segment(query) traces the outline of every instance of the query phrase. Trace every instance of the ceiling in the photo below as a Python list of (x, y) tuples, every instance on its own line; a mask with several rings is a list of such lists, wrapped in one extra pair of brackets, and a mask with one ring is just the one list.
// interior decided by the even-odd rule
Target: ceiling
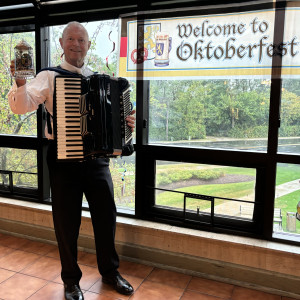
[(42, 26), (47, 25), (64, 24), (70, 21), (75, 20), (82, 22), (88, 20), (92, 21), (97, 20), (113, 18), (117, 18), (121, 15), (134, 13), (143, 11), (162, 12), (172, 8), (177, 8), (179, 12), (187, 8), (191, 11), (198, 7), (202, 10), (202, 7), (208, 8), (212, 11), (218, 9), (219, 13), (221, 8), (225, 12), (227, 6), (234, 6), (236, 10), (240, 10), (254, 4), (258, 7), (261, 5), (273, 5), (275, 0), (238, 1), (218, 0), (220, 1), (202, 0), (116, 0), (26, 0), (1, 0), (0, 5), (0, 28), (12, 28), (15, 26), (29, 26), (37, 23)]

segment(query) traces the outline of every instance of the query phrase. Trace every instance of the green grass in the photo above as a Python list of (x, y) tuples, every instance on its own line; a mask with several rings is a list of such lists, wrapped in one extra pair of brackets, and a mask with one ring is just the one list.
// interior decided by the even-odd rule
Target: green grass
[[(228, 198), (239, 199), (250, 194), (254, 193), (254, 181), (247, 182), (233, 183), (224, 184), (220, 184), (200, 185), (187, 187), (176, 189), (176, 191), (197, 194), (205, 195), (224, 198)], [(156, 197), (156, 204), (166, 206), (179, 208), (183, 208), (183, 194), (177, 193), (168, 192), (159, 193)], [(196, 206), (201, 206), (201, 208), (206, 209), (210, 207), (210, 203), (207, 201), (200, 200), (192, 198), (189, 198), (187, 203), (188, 209), (194, 209), (198, 207)], [(224, 202), (223, 200), (217, 200), (215, 205), (218, 205)]]
[[(277, 198), (275, 202), (275, 206), (276, 208), (280, 208), (282, 213), (282, 227), (284, 231), (286, 231), (286, 227), (287, 217), (286, 213), (289, 212), (296, 212), (297, 208), (297, 205), (300, 200), (300, 190), (293, 192), (284, 196)], [(300, 221), (296, 220), (296, 232), (300, 234)]]
[(300, 166), (298, 165), (284, 164), (280, 164), (277, 169), (277, 172), (276, 185), (282, 184), (287, 182), (295, 180), (300, 178)]
[[(174, 190), (177, 191), (226, 198), (240, 199), (250, 194), (253, 194), (254, 190), (255, 181), (249, 181), (247, 182), (220, 184), (216, 184), (200, 185), (181, 188)], [(286, 212), (296, 212), (297, 203), (300, 201), (300, 190), (276, 199), (275, 204), (275, 208), (281, 208), (283, 220), (283, 230), (286, 231)], [(297, 165), (279, 164), (277, 170), (276, 185), (278, 185), (295, 180), (300, 178), (300, 167)], [(163, 192), (156, 195), (156, 204), (171, 207), (182, 209), (183, 207), (183, 194), (168, 192)], [(226, 175), (230, 174), (247, 175), (255, 176), (255, 170), (253, 169), (228, 167), (222, 167), (218, 168), (212, 168), (217, 171), (223, 170), (221, 171)], [(187, 198), (187, 208), (195, 210), (199, 205), (203, 209), (208, 209), (210, 206), (210, 202), (191, 198)], [(161, 172), (172, 169), (175, 171), (183, 166), (184, 169), (191, 169), (191, 165), (195, 169), (200, 167), (204, 169), (204, 166), (187, 164), (179, 165), (174, 164), (172, 165), (162, 165), (158, 167), (158, 172)], [(297, 233), (300, 233), (300, 221), (296, 220)], [(220, 200), (216, 200), (215, 206), (221, 204), (225, 201)]]

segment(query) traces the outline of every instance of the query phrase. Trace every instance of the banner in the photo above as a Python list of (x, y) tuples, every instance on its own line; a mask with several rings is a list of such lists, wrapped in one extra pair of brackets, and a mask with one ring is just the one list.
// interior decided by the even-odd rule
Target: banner
[(271, 77), (272, 57), (276, 55), (282, 55), (283, 61), (282, 75), (300, 75), (299, 35), (300, 27), (300, 11), (296, 8), (286, 10), (285, 33), (283, 43), (275, 46), (273, 41), (274, 33), (274, 23), (275, 11), (271, 10), (219, 15), (195, 16), (145, 20), (142, 24), (135, 20), (121, 19), (121, 34), (119, 68), (118, 76), (148, 79), (188, 79), (241, 77), (249, 78), (249, 76), (262, 77)]

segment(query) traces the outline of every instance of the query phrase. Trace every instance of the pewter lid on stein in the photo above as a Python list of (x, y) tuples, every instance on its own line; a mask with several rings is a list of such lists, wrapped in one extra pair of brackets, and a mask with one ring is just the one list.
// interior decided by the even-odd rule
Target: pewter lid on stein
[(22, 41), (18, 43), (15, 47), (15, 49), (20, 50), (24, 50), (22, 51), (27, 50), (32, 50), (32, 47), (24, 40), (22, 40)]

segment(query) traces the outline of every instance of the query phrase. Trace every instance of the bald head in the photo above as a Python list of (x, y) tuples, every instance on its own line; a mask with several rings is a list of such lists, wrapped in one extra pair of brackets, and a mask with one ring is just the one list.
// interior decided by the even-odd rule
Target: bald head
[(64, 29), (62, 33), (62, 37), (63, 39), (66, 34), (66, 33), (69, 29), (73, 27), (74, 28), (79, 28), (85, 32), (87, 37), (87, 40), (89, 40), (89, 36), (87, 31), (85, 27), (80, 23), (76, 21), (72, 21), (68, 23)]
[(63, 31), (62, 36), (59, 40), (65, 55), (65, 60), (72, 65), (81, 68), (84, 63), (84, 59), (90, 47), (91, 43), (89, 39), (88, 33), (84, 26), (78, 22), (74, 21), (67, 24), (67, 25)]

